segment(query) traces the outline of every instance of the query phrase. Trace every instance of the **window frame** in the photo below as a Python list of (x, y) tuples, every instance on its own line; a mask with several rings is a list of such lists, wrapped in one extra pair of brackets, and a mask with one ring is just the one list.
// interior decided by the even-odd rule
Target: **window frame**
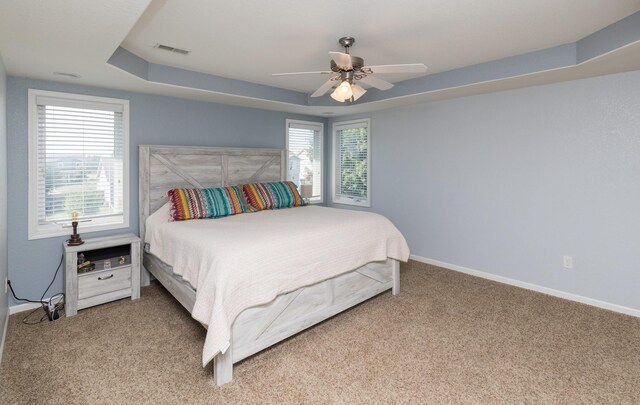
[[(332, 203), (337, 204), (365, 207), (371, 207), (371, 118), (363, 118), (354, 120), (334, 122), (332, 125), (332, 162), (331, 189)], [(354, 126), (354, 124), (363, 124), (362, 126), (367, 128), (367, 194), (366, 199), (360, 199), (346, 196), (342, 196), (337, 193), (337, 189), (338, 183), (337, 179), (339, 162), (338, 150), (338, 138), (337, 133), (338, 127), (349, 126)]]
[[(67, 235), (71, 233), (70, 225), (51, 224), (39, 225), (38, 220), (38, 113), (37, 97), (45, 97), (75, 103), (85, 104), (89, 107), (101, 104), (114, 104), (122, 106), (123, 158), (123, 208), (122, 221), (114, 222), (112, 218), (96, 218), (89, 222), (81, 222), (79, 226), (79, 233), (86, 233), (118, 229), (129, 228), (130, 224), (130, 171), (129, 116), (129, 100), (58, 92), (35, 89), (28, 89), (28, 223), (28, 240), (42, 239)], [(70, 222), (69, 220), (59, 222)]]
[(289, 179), (289, 130), (290, 124), (298, 124), (302, 126), (311, 126), (320, 128), (319, 134), (320, 138), (320, 152), (319, 150), (320, 158), (320, 197), (313, 197), (308, 200), (312, 204), (320, 204), (324, 203), (324, 141), (325, 137), (324, 130), (324, 123), (313, 121), (307, 121), (291, 119), (286, 119), (285, 128), (285, 148), (286, 152), (285, 156), (286, 178)]

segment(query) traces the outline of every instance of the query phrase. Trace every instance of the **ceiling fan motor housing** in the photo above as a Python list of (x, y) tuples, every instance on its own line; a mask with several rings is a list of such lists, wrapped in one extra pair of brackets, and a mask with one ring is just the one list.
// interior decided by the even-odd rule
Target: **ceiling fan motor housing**
[(354, 76), (354, 72), (352, 71), (342, 71), (340, 80), (342, 81), (346, 81), (351, 84), (353, 84)]

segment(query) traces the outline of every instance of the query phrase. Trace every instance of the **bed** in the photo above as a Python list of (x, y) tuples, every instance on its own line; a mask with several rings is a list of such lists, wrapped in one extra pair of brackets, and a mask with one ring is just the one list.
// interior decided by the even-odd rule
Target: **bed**
[[(233, 364), (278, 342), (389, 289), (395, 294), (400, 293), (399, 260), (407, 261), (409, 252), (404, 239), (386, 218), (370, 213), (309, 206), (264, 211), (208, 220), (168, 222), (166, 191), (181, 187), (202, 188), (285, 180), (285, 150), (275, 149), (191, 147), (140, 145), (140, 234), (144, 242), (142, 285), (148, 285), (151, 273), (208, 331), (203, 350), (203, 366), (213, 360), (215, 384), (222, 385), (232, 380)], [(391, 236), (383, 238), (371, 236), (378, 233)], [(325, 240), (333, 243), (317, 249)], [(348, 237), (357, 231), (361, 234), (358, 238)]]

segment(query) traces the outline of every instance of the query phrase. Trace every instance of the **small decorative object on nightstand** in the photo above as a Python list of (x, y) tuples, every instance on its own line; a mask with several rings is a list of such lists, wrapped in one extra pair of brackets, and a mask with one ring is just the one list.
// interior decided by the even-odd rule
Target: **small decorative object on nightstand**
[(140, 298), (140, 238), (133, 234), (125, 234), (105, 237), (87, 239), (80, 245), (63, 244), (65, 260), (65, 310), (66, 316), (75, 316), (78, 310), (127, 297), (134, 299)]
[(312, 192), (313, 186), (310, 184), (303, 184), (300, 186), (300, 190), (301, 196), (304, 200), (306, 205), (310, 203), (310, 199), (313, 194), (313, 190)]

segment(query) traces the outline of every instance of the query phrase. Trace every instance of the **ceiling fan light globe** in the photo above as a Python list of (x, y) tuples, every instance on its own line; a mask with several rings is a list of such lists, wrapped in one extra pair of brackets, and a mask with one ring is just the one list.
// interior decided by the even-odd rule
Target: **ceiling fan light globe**
[(339, 88), (338, 86), (331, 94), (331, 98), (332, 98), (337, 101), (342, 103), (346, 101), (345, 100), (339, 92)]
[(365, 89), (361, 86), (357, 84), (353, 84), (351, 88), (352, 89), (353, 97), (353, 101), (354, 101), (358, 100), (361, 96), (365, 94), (367, 90)]
[(352, 92), (351, 84), (347, 81), (346, 80), (342, 82), (338, 88), (341, 96), (342, 96), (344, 100), (350, 99), (353, 95), (353, 90)]

